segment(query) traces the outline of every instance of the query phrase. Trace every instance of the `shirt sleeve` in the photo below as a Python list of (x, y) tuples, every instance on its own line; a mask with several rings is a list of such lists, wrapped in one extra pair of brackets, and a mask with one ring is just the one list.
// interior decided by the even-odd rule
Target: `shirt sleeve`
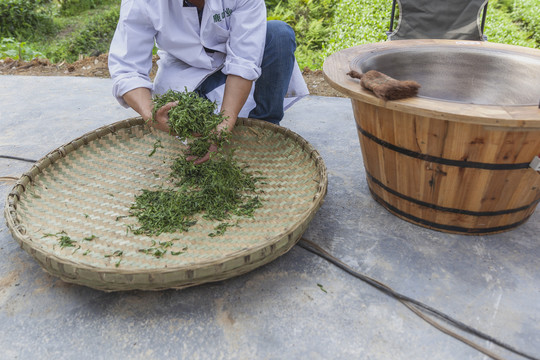
[(123, 0), (121, 5), (120, 16), (117, 27), (110, 46), (108, 63), (111, 76), (113, 83), (113, 94), (122, 106), (128, 107), (122, 97), (125, 93), (136, 88), (143, 87), (152, 89), (152, 83), (149, 76), (152, 66), (152, 51), (156, 32), (145, 8), (145, 2), (141, 0)]
[(266, 8), (263, 0), (242, 0), (237, 7), (231, 14), (230, 25), (230, 35), (226, 45), (226, 57), (222, 73), (236, 75), (249, 80), (256, 80), (261, 74), (261, 66), (265, 44), (267, 23), (266, 18)]

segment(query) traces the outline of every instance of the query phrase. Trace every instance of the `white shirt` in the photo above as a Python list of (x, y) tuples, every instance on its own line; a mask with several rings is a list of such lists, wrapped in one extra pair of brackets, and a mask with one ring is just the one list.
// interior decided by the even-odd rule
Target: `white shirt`
[[(109, 69), (113, 82), (113, 94), (122, 105), (128, 107), (121, 97), (127, 92), (136, 88), (143, 87), (150, 89), (154, 94), (161, 94), (170, 89), (191, 91), (198, 87), (206, 77), (219, 70), (226, 74), (237, 75), (248, 80), (256, 80), (261, 74), (261, 66), (266, 34), (266, 8), (263, 0), (206, 0), (200, 25), (196, 7), (183, 7), (183, 0), (123, 0), (118, 25), (112, 41), (109, 53)], [(287, 96), (300, 97), (308, 94), (307, 88), (297, 64), (295, 67)], [(152, 51), (155, 42), (159, 50), (158, 73), (153, 84), (149, 77), (152, 65)], [(212, 100), (221, 103), (224, 85), (207, 95)], [(251, 95), (239, 115), (244, 117), (255, 106)], [(287, 100), (284, 105), (291, 104)]]

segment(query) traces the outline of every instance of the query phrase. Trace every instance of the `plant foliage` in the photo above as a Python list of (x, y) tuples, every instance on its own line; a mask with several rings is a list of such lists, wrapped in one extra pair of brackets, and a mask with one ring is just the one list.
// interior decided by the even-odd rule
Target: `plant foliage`
[(0, 41), (0, 59), (9, 58), (16, 60), (31, 60), (35, 58), (45, 58), (45, 55), (31, 48), (24, 42), (19, 42), (12, 38), (2, 38)]
[(337, 51), (354, 46), (362, 44), (379, 42), (386, 40), (386, 32), (389, 28), (391, 8), (391, 0), (342, 0), (337, 4), (335, 12), (334, 25), (327, 42), (324, 54), (325, 57)]
[(53, 21), (52, 14), (45, 5), (48, 2), (44, 0), (0, 0), (0, 37), (14, 38), (20, 41), (33, 39), (36, 33), (41, 34), (49, 35), (53, 34), (55, 29)]
[(321, 51), (330, 34), (333, 20), (335, 6), (338, 0), (273, 0), (267, 0), (268, 20), (281, 20), (289, 24), (295, 31), (297, 44), (296, 57), (300, 67), (320, 68), (324, 60), (321, 55)]
[[(64, 60), (71, 62), (77, 60), (79, 56), (96, 55), (107, 51), (115, 29), (119, 13), (120, 0), (0, 0), (0, 38), (10, 38), (46, 55), (53, 62)], [(269, 20), (274, 19), (285, 21), (295, 29), (297, 44), (296, 57), (301, 68), (308, 67), (315, 69), (321, 68), (325, 58), (336, 51), (356, 45), (386, 40), (386, 31), (389, 26), (391, 0), (266, 0)], [(489, 41), (531, 47), (540, 48), (540, 2), (536, 0), (490, 0), (485, 32)]]
[(510, 1), (506, 0), (504, 3), (506, 12), (510, 15), (514, 22), (520, 25), (520, 27), (528, 31), (532, 40), (534, 40), (536, 48), (540, 48), (540, 2), (537, 0), (514, 0)]
[[(174, 183), (174, 187), (154, 190), (143, 189), (140, 195), (136, 196), (135, 201), (130, 210), (131, 215), (137, 217), (140, 226), (132, 231), (136, 234), (158, 235), (163, 232), (186, 231), (196, 223), (196, 216), (202, 213), (204, 218), (221, 222), (209, 236), (221, 236), (229, 226), (235, 226), (235, 222), (226, 222), (233, 216), (252, 216), (255, 209), (261, 206), (256, 185), (259, 179), (246, 171), (246, 167), (239, 164), (233, 159), (233, 147), (224, 148), (229, 134), (224, 131), (217, 138), (214, 128), (225, 119), (221, 113), (215, 114), (216, 104), (199, 96), (193, 92), (179, 92), (171, 90), (154, 98), (154, 112), (162, 106), (170, 102), (179, 102), (169, 113), (169, 124), (173, 132), (182, 140), (192, 140), (206, 144), (213, 142), (219, 145), (220, 151), (211, 156), (210, 160), (198, 165), (187, 160), (187, 156), (194, 154), (192, 141), (188, 150), (174, 160), (170, 176)], [(207, 149), (195, 156), (205, 155)]]
[(72, 34), (67, 38), (61, 41), (55, 48), (50, 50), (48, 54), (50, 58), (53, 62), (64, 60), (71, 62), (75, 61), (81, 56), (96, 56), (102, 53), (106, 53), (110, 46), (119, 17), (119, 7), (113, 7), (108, 10), (100, 13), (92, 18), (80, 29)]
[(506, 0), (495, 0), (489, 2), (485, 29), (484, 33), (488, 36), (488, 41), (493, 42), (528, 47), (534, 47), (538, 45), (532, 37), (532, 35), (523, 24), (517, 21), (517, 16), (513, 14), (511, 10), (508, 6)]
[[(99, 7), (101, 5), (111, 3), (111, 0), (57, 0), (60, 5), (60, 14), (64, 16), (72, 16), (77, 15), (85, 11)], [(121, 1), (114, 0), (118, 5)]]

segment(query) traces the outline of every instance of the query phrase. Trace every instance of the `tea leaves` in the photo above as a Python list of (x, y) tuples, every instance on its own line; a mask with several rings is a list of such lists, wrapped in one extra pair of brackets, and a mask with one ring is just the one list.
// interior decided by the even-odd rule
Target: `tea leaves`
[[(189, 149), (175, 159), (171, 167), (170, 177), (174, 183), (174, 187), (170, 188), (161, 187), (156, 190), (142, 189), (140, 194), (135, 197), (135, 201), (130, 208), (130, 214), (138, 219), (139, 227), (131, 229), (134, 234), (156, 235), (178, 231), (184, 232), (197, 223), (196, 217), (200, 214), (206, 219), (216, 221), (230, 219), (232, 215), (248, 217), (253, 216), (253, 212), (262, 205), (257, 195), (256, 183), (261, 179), (249, 173), (245, 167), (237, 163), (233, 156), (234, 148), (224, 149), (223, 145), (229, 140), (230, 133), (224, 131), (218, 134), (213, 129), (224, 120), (222, 113), (216, 113), (217, 104), (188, 91), (180, 92), (171, 90), (154, 98), (154, 113), (161, 107), (170, 102), (179, 102), (168, 112), (171, 131), (182, 140), (190, 140)], [(205, 155), (210, 144), (216, 144), (220, 150), (211, 156), (210, 160), (197, 165), (187, 160), (187, 156), (194, 155), (198, 157)], [(236, 224), (223, 222), (208, 236), (219, 236), (224, 234), (227, 228)], [(163, 256), (164, 247), (144, 249), (140, 252), (150, 253), (157, 257)]]

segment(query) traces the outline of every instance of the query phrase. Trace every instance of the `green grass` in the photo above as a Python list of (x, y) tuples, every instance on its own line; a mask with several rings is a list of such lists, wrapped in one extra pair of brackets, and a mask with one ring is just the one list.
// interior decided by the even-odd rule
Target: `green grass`
[[(325, 57), (340, 50), (361, 44), (378, 42), (386, 40), (386, 32), (389, 28), (391, 5), (391, 0), (341, 0), (336, 8), (333, 27), (330, 38), (325, 45), (323, 53)], [(536, 0), (491, 0), (489, 3), (486, 22), (485, 33), (488, 37), (488, 41), (492, 42), (531, 47), (540, 48), (538, 40), (540, 33), (539, 25), (540, 19), (540, 3)], [(514, 3), (514, 8), (509, 8), (504, 1)]]
[(538, 43), (533, 39), (532, 34), (515, 15), (511, 13), (509, 8), (505, 5), (505, 1), (501, 0), (493, 0), (489, 2), (485, 29), (484, 33), (488, 37), (488, 41), (498, 43), (535, 48), (540, 48)]
[(519, 23), (521, 27), (528, 31), (531, 35), (531, 37), (535, 42), (535, 47), (540, 49), (540, 2), (537, 0), (516, 0), (506, 4), (511, 16), (513, 20)]
[(387, 0), (341, 0), (336, 7), (334, 22), (329, 38), (324, 47), (321, 55), (325, 57), (337, 51), (357, 45), (378, 42), (386, 40), (386, 32), (389, 28), (391, 8), (391, 1)]

